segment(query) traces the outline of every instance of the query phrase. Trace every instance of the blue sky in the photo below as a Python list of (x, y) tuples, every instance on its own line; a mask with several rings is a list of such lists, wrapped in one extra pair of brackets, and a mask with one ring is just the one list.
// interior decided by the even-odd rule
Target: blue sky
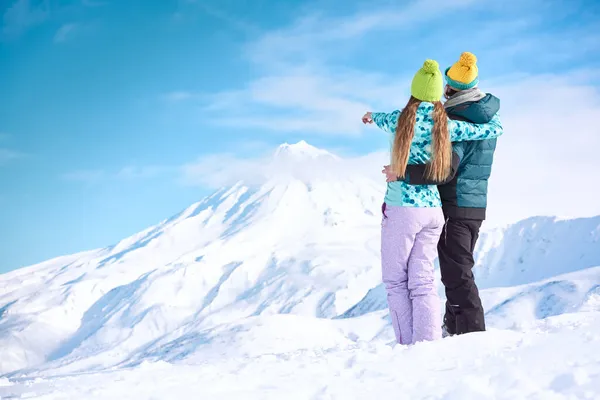
[[(513, 136), (509, 153), (530, 165), (545, 188), (558, 178), (551, 168), (558, 159), (584, 171), (598, 167), (591, 149), (600, 135), (592, 117), (599, 111), (600, 31), (600, 3), (590, 0), (481, 2), (473, 0), (376, 1), (170, 0), (5, 0), (0, 4), (0, 272), (35, 263), (51, 257), (108, 245), (174, 214), (204, 196), (222, 182), (210, 178), (225, 160), (255, 159), (273, 150), (279, 143), (302, 140), (352, 156), (384, 149), (388, 140), (362, 127), (359, 118), (368, 109), (389, 110), (406, 102), (410, 79), (425, 58), (435, 58), (445, 68), (464, 50), (478, 55), (481, 83), (501, 92), (508, 125), (523, 131)], [(514, 161), (505, 154), (504, 183), (515, 179)], [(577, 145), (565, 153), (564, 135)], [(582, 206), (588, 213), (596, 212), (591, 202)], [(584, 180), (580, 197), (589, 197)]]

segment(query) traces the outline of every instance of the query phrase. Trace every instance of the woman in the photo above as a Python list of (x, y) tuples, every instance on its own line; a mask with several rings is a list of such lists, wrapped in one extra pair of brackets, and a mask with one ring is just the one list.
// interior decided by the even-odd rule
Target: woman
[[(400, 181), (388, 182), (383, 208), (381, 251), (383, 281), (386, 287), (391, 318), (397, 341), (401, 344), (411, 344), (421, 341), (441, 338), (440, 302), (434, 282), (434, 263), (437, 243), (444, 224), (440, 195), (435, 185), (412, 186)], [(391, 167), (396, 176), (404, 177), (407, 165), (427, 163), (427, 176), (434, 181), (443, 181), (449, 174), (452, 157), (451, 142), (497, 138), (503, 133), (499, 119), (496, 115), (489, 123), (477, 125), (461, 121), (449, 121), (441, 101), (443, 90), (442, 74), (436, 61), (427, 59), (422, 67), (414, 76), (411, 87), (411, 97), (403, 110), (390, 113), (366, 113), (363, 117), (363, 123), (374, 123), (380, 128), (393, 135)]]

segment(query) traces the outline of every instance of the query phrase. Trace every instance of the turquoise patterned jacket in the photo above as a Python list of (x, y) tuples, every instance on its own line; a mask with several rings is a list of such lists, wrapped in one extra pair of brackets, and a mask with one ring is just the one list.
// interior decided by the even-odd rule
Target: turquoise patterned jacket
[[(402, 181), (395, 181), (387, 184), (385, 199), (386, 205), (413, 207), (441, 207), (441, 201), (437, 186), (433, 185), (413, 185), (407, 184)], [(433, 108), (433, 103), (422, 102), (417, 109), (415, 129), (415, 134), (411, 145), (408, 164), (420, 164), (427, 163), (431, 157), (431, 134), (433, 126), (433, 120), (432, 116)], [(485, 124), (476, 124), (455, 120), (448, 120), (448, 128), (452, 142), (492, 139), (502, 135), (503, 129), (497, 113), (490, 122)], [(390, 144), (393, 144), (398, 121), (401, 111), (397, 110), (390, 113), (372, 113), (373, 122), (380, 128), (390, 134)]]

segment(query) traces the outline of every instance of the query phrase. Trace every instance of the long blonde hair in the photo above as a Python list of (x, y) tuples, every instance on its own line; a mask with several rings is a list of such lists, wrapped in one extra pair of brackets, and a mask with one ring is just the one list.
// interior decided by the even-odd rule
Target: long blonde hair
[[(442, 181), (446, 179), (449, 174), (451, 166), (452, 148), (448, 130), (448, 123), (446, 113), (441, 101), (434, 102), (432, 138), (432, 153), (431, 158), (426, 167), (426, 177), (435, 181)], [(397, 177), (405, 177), (406, 169), (408, 162), (410, 149), (414, 133), (417, 109), (422, 102), (412, 96), (403, 110), (399, 118), (395, 137), (392, 150), (391, 168)]]

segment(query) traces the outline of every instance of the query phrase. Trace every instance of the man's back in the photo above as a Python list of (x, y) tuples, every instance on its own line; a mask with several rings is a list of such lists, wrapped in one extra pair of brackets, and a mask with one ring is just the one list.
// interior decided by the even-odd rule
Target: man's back
[[(477, 219), (481, 220), (485, 219), (485, 211), (487, 204), (487, 183), (490, 176), (494, 153), (496, 146), (496, 138), (480, 141), (468, 141), (453, 144), (454, 151), (460, 156), (460, 163), (455, 177), (449, 182), (438, 187), (441, 196), (445, 214), (455, 218)], [(500, 100), (491, 94), (487, 94), (478, 101), (470, 101), (446, 107), (446, 111), (450, 119), (467, 121), (479, 124), (489, 122), (498, 111), (500, 107)]]
[(500, 107), (500, 100), (496, 97), (488, 93), (482, 98), (475, 101), (471, 101), (461, 102), (454, 105), (452, 98), (446, 103), (445, 108), (448, 115), (451, 119), (467, 121), (472, 123), (481, 124), (489, 122), (498, 111)]

